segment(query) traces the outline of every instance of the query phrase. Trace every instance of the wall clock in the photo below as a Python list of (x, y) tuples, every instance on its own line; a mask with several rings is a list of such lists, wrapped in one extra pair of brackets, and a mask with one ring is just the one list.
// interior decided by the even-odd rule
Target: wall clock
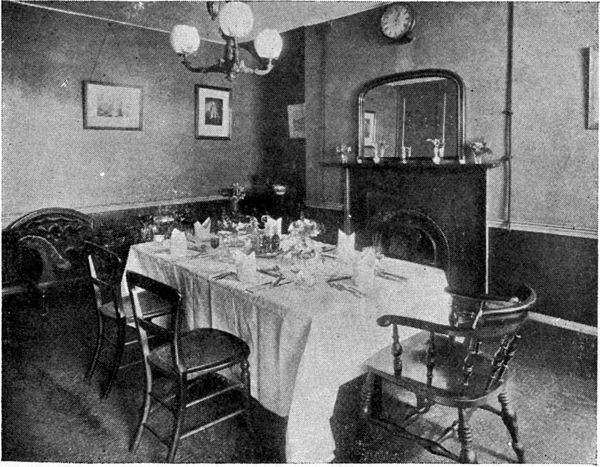
[(387, 37), (395, 41), (402, 43), (407, 43), (413, 40), (412, 33), (415, 23), (415, 18), (413, 10), (408, 4), (400, 3), (388, 5), (381, 16), (380, 25), (382, 33)]

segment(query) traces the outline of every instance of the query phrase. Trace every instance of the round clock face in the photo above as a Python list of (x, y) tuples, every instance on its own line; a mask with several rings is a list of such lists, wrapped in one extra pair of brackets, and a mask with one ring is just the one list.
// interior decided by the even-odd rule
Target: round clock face
[(392, 4), (386, 9), (381, 18), (381, 29), (384, 35), (392, 39), (399, 39), (411, 31), (414, 25), (414, 16), (410, 6), (403, 4)]

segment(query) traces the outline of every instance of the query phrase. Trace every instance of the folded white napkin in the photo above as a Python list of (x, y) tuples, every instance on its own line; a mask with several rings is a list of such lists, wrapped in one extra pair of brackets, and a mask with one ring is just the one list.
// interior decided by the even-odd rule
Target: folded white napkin
[(210, 217), (205, 220), (202, 224), (197, 220), (194, 224), (194, 239), (198, 241), (208, 240), (211, 236), (210, 232), (211, 230), (211, 221)]
[(368, 247), (364, 249), (356, 260), (353, 266), (353, 274), (352, 279), (354, 284), (362, 291), (367, 291), (373, 288), (374, 284), (376, 266), (378, 262), (375, 252), (375, 248)]
[(245, 254), (241, 251), (237, 250), (233, 250), (231, 254), (235, 262), (236, 268), (237, 277), (240, 282), (245, 282), (252, 283), (256, 282), (257, 276), (257, 269), (255, 253), (253, 252), (248, 255)]
[(266, 236), (271, 237), (275, 235), (281, 237), (282, 233), (282, 218), (274, 219), (267, 215), (263, 216), (262, 220), (264, 224), (264, 231)]
[(171, 254), (179, 254), (183, 251), (187, 251), (187, 240), (184, 232), (180, 231), (177, 229), (173, 229), (170, 239), (170, 248)]
[(338, 229), (337, 253), (338, 259), (348, 262), (353, 262), (357, 254), (355, 250), (355, 233), (347, 235), (342, 231)]

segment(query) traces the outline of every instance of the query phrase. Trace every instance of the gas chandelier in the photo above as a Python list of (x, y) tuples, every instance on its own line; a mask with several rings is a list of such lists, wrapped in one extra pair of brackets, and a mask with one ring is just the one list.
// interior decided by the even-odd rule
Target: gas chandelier
[[(182, 57), (182, 63), (188, 70), (198, 73), (225, 73), (229, 80), (233, 80), (238, 73), (249, 73), (263, 76), (269, 73), (273, 67), (272, 61), (278, 58), (282, 49), (282, 39), (279, 33), (273, 29), (265, 29), (258, 34), (254, 41), (254, 47), (249, 43), (239, 43), (238, 40), (248, 35), (252, 29), (254, 18), (251, 8), (245, 3), (238, 1), (229, 1), (225, 2), (209, 1), (206, 5), (212, 20), (218, 19), (221, 34), (225, 42), (224, 56), (215, 64), (208, 66), (193, 66), (188, 59), (188, 55), (193, 54), (200, 48), (200, 37), (197, 29), (193, 26), (181, 25), (174, 26), (171, 32), (170, 39), (171, 45), (175, 52)], [(249, 68), (239, 56), (239, 48), (247, 50), (260, 61), (267, 60), (266, 68)]]

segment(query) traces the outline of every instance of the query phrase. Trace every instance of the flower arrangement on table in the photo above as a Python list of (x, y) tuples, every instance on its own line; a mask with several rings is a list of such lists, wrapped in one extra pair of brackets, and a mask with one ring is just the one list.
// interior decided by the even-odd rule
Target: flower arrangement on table
[(474, 140), (467, 143), (466, 146), (470, 151), (474, 158), (475, 163), (480, 164), (484, 155), (488, 154), (492, 154), (492, 150), (487, 145), (487, 144), (483, 138), (479, 138)]
[(320, 248), (318, 243), (313, 239), (322, 233), (323, 229), (321, 225), (315, 221), (306, 218), (302, 218), (291, 223), (288, 229), (288, 234), (281, 239), (280, 246), (280, 250), (284, 256), (301, 259), (309, 259), (316, 256)]

